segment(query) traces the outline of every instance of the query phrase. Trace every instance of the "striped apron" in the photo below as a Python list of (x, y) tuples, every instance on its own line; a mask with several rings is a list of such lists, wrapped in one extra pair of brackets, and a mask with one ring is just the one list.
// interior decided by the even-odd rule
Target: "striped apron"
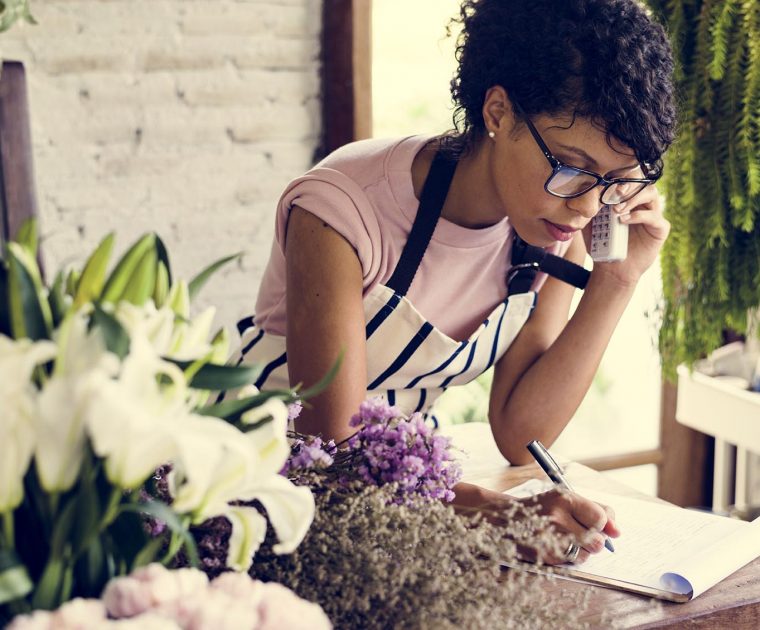
[[(495, 307), (475, 331), (465, 340), (452, 339), (425, 319), (408, 299), (406, 295), (438, 221), (457, 163), (439, 154), (434, 159), (424, 186), (417, 215), (397, 266), (386, 285), (376, 285), (363, 300), (366, 327), (367, 397), (380, 395), (406, 413), (422, 412), (432, 416), (431, 405), (449, 387), (468, 383), (493, 365), (508, 349), (528, 319), (537, 302), (537, 293), (530, 290), (535, 274), (543, 266), (538, 262), (512, 259), (507, 297)], [(238, 324), (242, 337), (241, 346), (231, 359), (239, 364), (258, 364), (264, 367), (255, 384), (259, 389), (290, 388), (284, 336), (270, 334), (255, 326), (252, 316)], [(531, 248), (539, 258), (550, 257), (538, 248)]]

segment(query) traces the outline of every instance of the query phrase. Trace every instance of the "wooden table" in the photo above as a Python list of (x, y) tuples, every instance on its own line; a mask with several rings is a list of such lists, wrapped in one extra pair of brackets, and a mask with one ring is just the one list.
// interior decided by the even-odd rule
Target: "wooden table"
[[(590, 600), (583, 619), (592, 628), (610, 627), (602, 620), (612, 612), (619, 628), (729, 628), (733, 630), (760, 630), (760, 559), (756, 559), (689, 603), (655, 602), (650, 598), (615, 590), (563, 580), (545, 584), (549, 596), (559, 596), (560, 591), (574, 593), (590, 591)], [(491, 435), (489, 426), (483, 422), (443, 428), (443, 432), (453, 438), (453, 444), (462, 451), (463, 480), (494, 490), (503, 491), (532, 478), (545, 478), (544, 474), (537, 465), (511, 467), (500, 454)], [(605, 491), (656, 501), (587, 467), (577, 464), (570, 464), (565, 472), (572, 483)]]

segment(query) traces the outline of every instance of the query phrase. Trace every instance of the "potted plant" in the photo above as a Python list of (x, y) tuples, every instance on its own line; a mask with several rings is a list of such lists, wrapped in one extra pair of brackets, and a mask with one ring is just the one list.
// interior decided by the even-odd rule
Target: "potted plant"
[(669, 153), (662, 185), (672, 231), (663, 251), (662, 262), (665, 300), (663, 324), (660, 333), (660, 348), (666, 376), (673, 381), (677, 364), (691, 363), (723, 344), (723, 333), (727, 328), (746, 334), (751, 323), (749, 314), (760, 308), (760, 4), (753, 1), (731, 0), (648, 0), (649, 5), (669, 30), (677, 61), (676, 78), (681, 98), (680, 113), (681, 123), (677, 139)]
[(681, 98), (679, 134), (668, 155), (662, 184), (672, 231), (662, 253), (664, 309), (660, 343), (664, 375), (671, 382), (678, 376), (677, 421), (717, 438), (714, 505), (722, 503), (720, 486), (728, 487), (729, 444), (739, 445), (737, 478), (751, 468), (749, 451), (760, 453), (760, 394), (746, 391), (691, 370), (695, 362), (724, 344), (724, 332), (731, 331), (747, 337), (747, 348), (756, 353), (759, 348), (757, 322), (760, 304), (760, 4), (754, 0), (647, 0), (647, 4), (668, 29), (677, 59), (676, 78)]

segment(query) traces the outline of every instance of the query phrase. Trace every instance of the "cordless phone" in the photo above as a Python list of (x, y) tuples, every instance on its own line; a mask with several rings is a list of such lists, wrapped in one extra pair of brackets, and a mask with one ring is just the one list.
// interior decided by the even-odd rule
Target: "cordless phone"
[(621, 222), (619, 217), (608, 205), (604, 205), (592, 220), (591, 239), (591, 258), (598, 262), (607, 262), (624, 260), (627, 255), (629, 226)]

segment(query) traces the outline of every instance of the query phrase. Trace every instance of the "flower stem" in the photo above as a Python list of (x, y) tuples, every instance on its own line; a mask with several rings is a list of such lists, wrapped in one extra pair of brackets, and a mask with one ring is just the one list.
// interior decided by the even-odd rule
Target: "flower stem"
[(15, 549), (15, 538), (14, 525), (13, 512), (10, 510), (2, 513), (3, 529), (3, 535), (6, 542), (6, 546), (10, 549)]
[(102, 521), (102, 528), (105, 529), (113, 522), (118, 514), (118, 509), (124, 492), (118, 487), (113, 487)]

